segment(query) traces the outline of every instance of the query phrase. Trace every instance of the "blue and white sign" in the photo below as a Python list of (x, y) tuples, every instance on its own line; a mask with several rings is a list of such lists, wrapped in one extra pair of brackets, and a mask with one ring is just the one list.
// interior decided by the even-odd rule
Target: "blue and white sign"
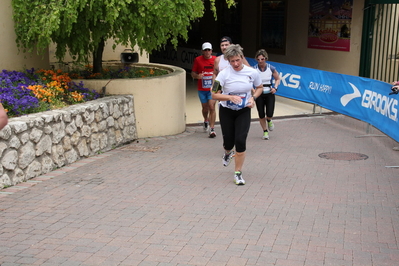
[[(273, 62), (268, 61), (271, 65), (275, 66), (280, 75), (281, 81), (277, 95), (293, 99), (316, 104), (330, 110), (350, 116), (368, 123), (377, 128), (395, 140), (399, 142), (398, 103), (399, 95), (395, 94), (389, 95), (392, 86), (388, 83), (376, 80), (354, 76), (335, 73)], [(251, 58), (246, 58), (251, 65), (256, 65), (256, 61)]]
[[(395, 140), (399, 142), (398, 105), (399, 94), (388, 95), (391, 91), (391, 85), (382, 81), (324, 71), (269, 61), (271, 65), (275, 66), (281, 77), (281, 81), (277, 95), (293, 99), (316, 104), (327, 109), (350, 116), (368, 123), (377, 128)], [(151, 57), (153, 62), (175, 65), (191, 70), (193, 62), (195, 57), (201, 55), (201, 50), (180, 47), (176, 50), (171, 47), (166, 47), (165, 51), (152, 53)], [(247, 61), (253, 66), (257, 64), (255, 59), (246, 57)]]

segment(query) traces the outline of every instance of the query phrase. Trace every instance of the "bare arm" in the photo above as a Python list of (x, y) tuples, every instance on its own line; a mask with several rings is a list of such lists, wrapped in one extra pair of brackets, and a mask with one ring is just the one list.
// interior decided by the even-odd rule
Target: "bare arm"
[(195, 79), (202, 79), (203, 75), (202, 73), (200, 74), (196, 72), (192, 71), (191, 74), (192, 78)]
[(273, 78), (274, 76), (275, 82), (274, 87), (271, 89), (273, 89), (272, 93), (276, 93), (278, 88), (281, 81), (279, 74), (276, 69), (273, 73)]
[(194, 60), (194, 61), (191, 73), (191, 77), (194, 79), (202, 79), (202, 72), (201, 74), (196, 71), (197, 70), (201, 70), (199, 69), (198, 68), (198, 58), (197, 56)]
[[(221, 88), (219, 83), (216, 79), (213, 84), (212, 93), (212, 98), (213, 100), (226, 101), (230, 101), (236, 104), (239, 104), (242, 100), (240, 96), (234, 95), (226, 95), (221, 93)], [(252, 109), (255, 105), (255, 98), (259, 97), (262, 94), (263, 90), (263, 84), (258, 85), (255, 90), (251, 90), (253, 91), (253, 95), (248, 102), (247, 106)]]
[(239, 103), (241, 100), (242, 99), (238, 96), (234, 95), (229, 95), (221, 94), (221, 91), (219, 91), (216, 93), (212, 92), (212, 98), (213, 100), (226, 101), (231, 101), (235, 103)]
[(253, 96), (256, 98), (260, 96), (263, 92), (263, 84), (260, 84), (260, 85), (256, 87), (253, 91)]
[(8, 121), (8, 117), (6, 112), (2, 104), (0, 102), (0, 130), (4, 128), (7, 125)]
[(263, 85), (262, 83), (254, 89), (252, 89), (252, 96), (253, 96), (249, 102), (248, 107), (253, 108), (255, 105), (256, 98), (260, 96), (262, 94), (263, 90)]
[(219, 67), (220, 57), (222, 56), (218, 56), (218, 58), (217, 56), (214, 62), (213, 76), (212, 80), (214, 81), (216, 77), (219, 73)]
[(222, 89), (222, 88), (219, 81), (215, 80), (214, 80), (211, 91), (212, 97), (213, 100), (226, 101), (231, 101), (235, 103), (239, 103), (241, 100), (242, 99), (238, 96), (234, 95), (226, 95), (221, 93)]

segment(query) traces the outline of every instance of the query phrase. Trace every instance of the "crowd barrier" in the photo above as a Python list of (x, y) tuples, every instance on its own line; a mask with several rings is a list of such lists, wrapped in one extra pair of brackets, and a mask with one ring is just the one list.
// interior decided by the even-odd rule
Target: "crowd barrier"
[[(275, 66), (280, 75), (281, 81), (277, 95), (305, 102), (316, 104), (322, 107), (366, 122), (378, 129), (395, 140), (399, 142), (398, 105), (398, 94), (390, 94), (392, 86), (388, 83), (372, 79), (324, 71), (308, 68), (268, 61), (271, 65)], [(257, 63), (253, 58), (246, 58), (251, 65), (256, 65)]]

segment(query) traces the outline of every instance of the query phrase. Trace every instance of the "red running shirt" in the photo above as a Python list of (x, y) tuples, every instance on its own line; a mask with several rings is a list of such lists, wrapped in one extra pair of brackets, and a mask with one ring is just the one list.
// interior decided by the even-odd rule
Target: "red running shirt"
[(202, 55), (195, 58), (193, 66), (192, 71), (197, 73), (199, 74), (203, 73), (203, 79), (198, 79), (198, 84), (197, 86), (199, 91), (208, 91), (211, 89), (212, 85), (212, 79), (214, 66), (214, 62), (216, 57), (212, 55), (210, 59), (205, 59)]

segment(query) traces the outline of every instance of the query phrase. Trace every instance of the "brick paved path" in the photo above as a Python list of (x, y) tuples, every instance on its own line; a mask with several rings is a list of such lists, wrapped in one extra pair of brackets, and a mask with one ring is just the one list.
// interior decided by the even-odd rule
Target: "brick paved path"
[[(391, 150), (398, 143), (385, 136), (366, 136), (366, 125), (362, 122), (340, 115), (330, 116), (275, 120), (275, 128), (268, 141), (261, 140), (260, 126), (253, 122), (248, 140), (247, 156), (243, 172), (247, 185), (238, 187), (233, 182), (233, 165), (224, 168), (221, 161), (222, 149), (220, 128), (216, 128), (218, 135), (216, 139), (210, 139), (198, 128), (188, 128), (187, 132), (178, 136), (143, 140), (73, 164), (14, 187), (0, 191), (0, 266), (19, 265), (138, 265), (144, 266), (160, 265), (261, 265), (399, 265), (398, 235), (399, 231), (399, 168), (387, 167), (399, 165), (399, 152)], [(343, 160), (320, 159), (319, 153), (339, 152)], [(341, 152), (368, 155), (366, 160), (349, 160)]]

